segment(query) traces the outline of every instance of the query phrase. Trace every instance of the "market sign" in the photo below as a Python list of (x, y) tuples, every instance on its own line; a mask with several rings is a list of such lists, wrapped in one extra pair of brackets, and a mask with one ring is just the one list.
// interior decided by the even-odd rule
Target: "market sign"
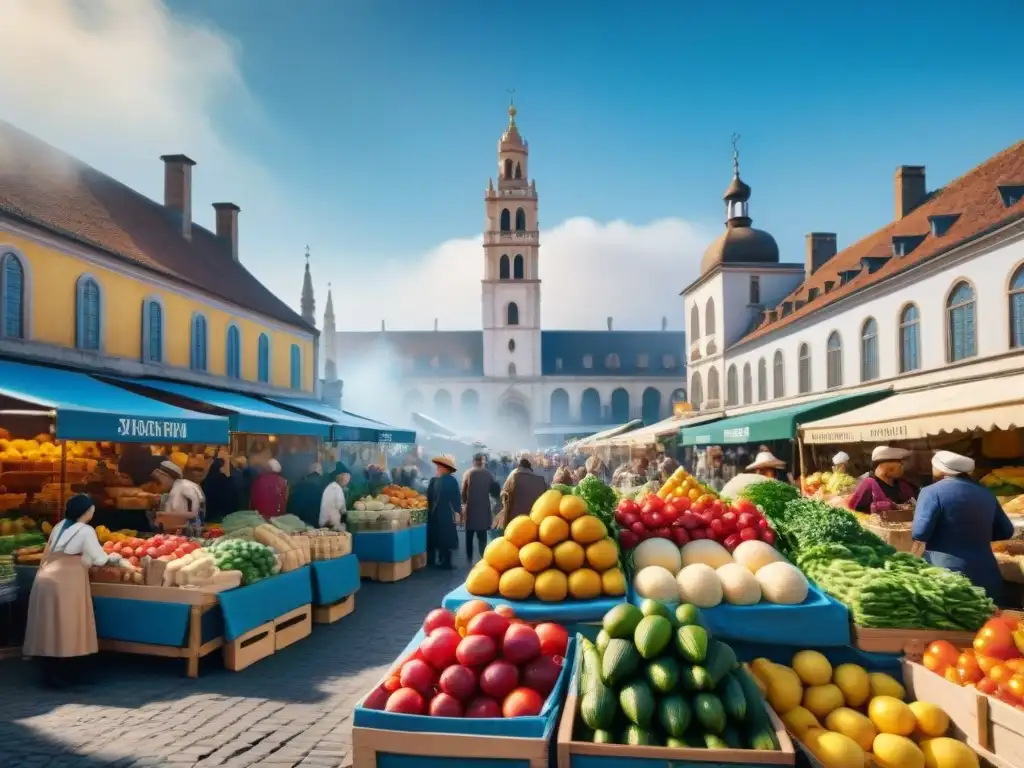
[(117, 436), (125, 438), (136, 438), (140, 437), (157, 440), (166, 440), (174, 442), (183, 442), (188, 440), (188, 430), (187, 423), (183, 421), (166, 421), (132, 418), (118, 418)]
[(860, 442), (861, 435), (859, 431), (851, 430), (808, 430), (803, 433), (803, 442), (810, 444), (838, 444), (855, 443)]
[(703, 444), (711, 442), (711, 434), (695, 435), (693, 439), (694, 444)]
[(745, 427), (732, 428), (723, 430), (723, 442), (730, 443), (744, 443), (749, 442), (750, 430), (749, 426), (743, 426)]
[(883, 425), (851, 427), (846, 429), (810, 429), (805, 431), (803, 435), (804, 442), (810, 444), (880, 443), (909, 440), (928, 436), (925, 431), (917, 429), (912, 430), (908, 423), (890, 423)]
[(393, 441), (391, 432), (378, 432), (378, 442), (383, 443), (390, 443)]

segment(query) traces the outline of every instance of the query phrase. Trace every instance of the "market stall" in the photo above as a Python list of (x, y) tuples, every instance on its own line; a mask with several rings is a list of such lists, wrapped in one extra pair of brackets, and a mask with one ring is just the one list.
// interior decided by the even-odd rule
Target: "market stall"
[[(644, 426), (642, 419), (634, 419), (628, 422), (608, 428), (577, 440), (573, 442), (571, 446), (572, 450), (585, 452), (597, 450), (605, 440), (632, 432), (639, 429)], [(567, 444), (566, 449), (570, 448)]]

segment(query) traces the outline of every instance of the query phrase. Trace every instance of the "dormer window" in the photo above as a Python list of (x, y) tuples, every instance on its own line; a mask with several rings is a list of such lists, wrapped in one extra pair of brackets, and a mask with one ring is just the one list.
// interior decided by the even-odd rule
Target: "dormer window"
[(792, 313), (793, 305), (792, 301), (784, 301), (782, 305), (782, 317), (785, 317)]
[(835, 285), (835, 281), (831, 280), (826, 280), (824, 286), (824, 293), (829, 294), (833, 289)]
[(592, 355), (583, 355), (582, 362), (584, 369), (592, 369), (593, 365), (593, 359)]
[(611, 353), (606, 356), (605, 361), (605, 367), (610, 370), (617, 370), (620, 366), (619, 356), (615, 353)]
[(943, 214), (929, 217), (930, 229), (931, 234), (936, 237), (941, 237), (945, 235), (956, 222), (959, 218), (961, 214)]
[(840, 285), (845, 285), (850, 282), (859, 274), (861, 270), (845, 270), (840, 273)]
[(662, 356), (662, 367), (667, 370), (673, 370), (676, 366), (676, 357), (670, 354), (666, 354)]
[(649, 363), (648, 359), (648, 355), (644, 353), (637, 354), (637, 361), (636, 366), (640, 369), (646, 369)]
[(998, 188), (1004, 206), (1008, 208), (1014, 207), (1024, 199), (1024, 183), (1020, 184), (1000, 185)]
[(808, 289), (807, 301), (809, 302), (814, 301), (818, 297), (820, 290), (818, 287), (812, 287)]
[[(927, 235), (907, 235), (905, 236), (892, 236), (892, 243), (893, 255), (899, 258), (907, 256), (921, 244)], [(870, 272), (876, 271), (869, 268)], [(870, 264), (870, 259), (867, 260)]]

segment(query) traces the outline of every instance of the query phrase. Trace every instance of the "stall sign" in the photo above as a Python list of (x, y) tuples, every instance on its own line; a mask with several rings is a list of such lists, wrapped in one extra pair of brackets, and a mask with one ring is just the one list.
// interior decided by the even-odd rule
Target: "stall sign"
[(378, 442), (383, 443), (392, 443), (392, 434), (389, 432), (378, 432)]
[(858, 431), (844, 430), (813, 430), (805, 433), (803, 437), (805, 442), (813, 444), (843, 444), (860, 442), (861, 437)]
[(729, 443), (743, 443), (748, 442), (750, 432), (749, 427), (739, 427), (737, 428), (727, 429), (723, 431), (723, 441)]
[(176, 442), (186, 441), (188, 437), (187, 423), (183, 421), (167, 421), (132, 418), (118, 418), (118, 424), (117, 433), (119, 437), (130, 437), (135, 438), (139, 437)]
[(891, 424), (886, 426), (872, 427), (867, 432), (868, 438), (868, 442), (910, 439), (909, 429), (906, 424)]
[(696, 435), (694, 438), (694, 444), (703, 444), (711, 442), (711, 436), (708, 434), (704, 434), (702, 435)]

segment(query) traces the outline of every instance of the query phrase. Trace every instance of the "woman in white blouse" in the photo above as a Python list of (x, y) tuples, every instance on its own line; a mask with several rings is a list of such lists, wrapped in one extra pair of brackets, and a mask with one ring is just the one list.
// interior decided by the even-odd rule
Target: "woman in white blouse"
[(38, 657), (42, 663), (44, 683), (55, 687), (71, 681), (74, 672), (68, 668), (71, 661), (99, 652), (87, 567), (119, 562), (120, 555), (107, 555), (100, 544), (95, 529), (88, 525), (95, 511), (92, 499), (80, 493), (67, 501), (64, 518), (52, 531), (30, 594), (25, 641), (23, 651), (26, 657)]

